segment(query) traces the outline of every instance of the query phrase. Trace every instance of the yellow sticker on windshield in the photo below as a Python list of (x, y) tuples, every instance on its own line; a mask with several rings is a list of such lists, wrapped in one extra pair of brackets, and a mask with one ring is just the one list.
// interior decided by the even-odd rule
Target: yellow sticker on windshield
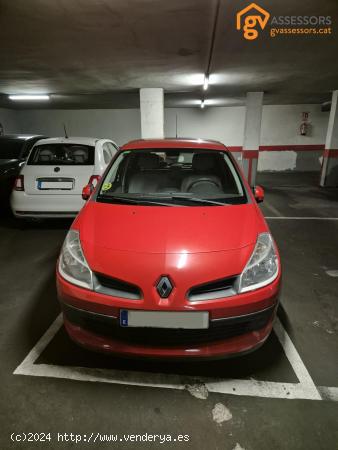
[(102, 191), (106, 191), (110, 189), (111, 189), (112, 185), (112, 183), (104, 183), (102, 187)]

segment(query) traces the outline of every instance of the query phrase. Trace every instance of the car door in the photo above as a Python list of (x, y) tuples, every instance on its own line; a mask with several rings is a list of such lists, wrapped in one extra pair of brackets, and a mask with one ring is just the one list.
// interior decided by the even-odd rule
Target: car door
[(94, 146), (72, 143), (61, 142), (50, 144), (36, 144), (33, 148), (28, 160), (21, 173), (24, 177), (25, 192), (29, 195), (81, 195), (83, 187), (89, 182), (90, 178), (93, 174), (95, 149)]

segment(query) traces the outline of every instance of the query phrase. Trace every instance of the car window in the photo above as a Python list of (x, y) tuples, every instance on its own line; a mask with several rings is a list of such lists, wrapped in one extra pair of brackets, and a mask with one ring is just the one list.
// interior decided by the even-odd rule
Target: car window
[(105, 164), (107, 164), (108, 165), (111, 160), (112, 156), (111, 150), (110, 149), (108, 145), (108, 143), (104, 143), (103, 146), (103, 155)]
[(28, 165), (94, 165), (94, 146), (65, 143), (45, 144), (35, 146), (32, 151), (28, 160)]
[(103, 155), (105, 164), (107, 164), (108, 165), (111, 159), (111, 156), (105, 148), (103, 151)]
[(239, 174), (232, 160), (227, 153), (222, 151), (193, 149), (144, 149), (138, 150), (121, 152), (104, 179), (98, 196), (111, 198), (122, 195), (125, 199), (145, 198), (155, 200), (165, 199), (174, 203), (191, 200), (196, 203), (200, 200), (214, 200), (214, 203), (244, 203), (248, 200)]
[(0, 159), (18, 159), (20, 156), (22, 148), (25, 143), (26, 142), (22, 139), (11, 139), (1, 138), (0, 141)]
[(106, 143), (111, 152), (112, 156), (118, 151), (118, 149), (112, 142), (108, 142)]

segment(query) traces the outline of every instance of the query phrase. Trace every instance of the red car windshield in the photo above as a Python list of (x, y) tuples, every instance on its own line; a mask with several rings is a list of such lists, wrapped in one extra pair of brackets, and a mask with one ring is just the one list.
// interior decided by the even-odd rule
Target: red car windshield
[(110, 202), (148, 204), (161, 204), (165, 206), (174, 204), (191, 205), (223, 205), (229, 203), (246, 203), (247, 199), (244, 188), (239, 175), (230, 157), (226, 152), (210, 150), (192, 149), (152, 149), (124, 151), (120, 153), (108, 172), (101, 186), (97, 201)]

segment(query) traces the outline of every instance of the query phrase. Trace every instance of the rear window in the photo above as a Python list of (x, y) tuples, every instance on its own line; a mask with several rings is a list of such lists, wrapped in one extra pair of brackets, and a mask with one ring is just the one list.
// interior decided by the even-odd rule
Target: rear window
[(22, 148), (25, 143), (25, 140), (19, 139), (9, 139), (1, 138), (0, 141), (0, 159), (18, 159), (20, 156)]
[(33, 148), (28, 161), (28, 165), (94, 165), (94, 147), (92, 146), (73, 144), (66, 144), (48, 144), (38, 145)]

